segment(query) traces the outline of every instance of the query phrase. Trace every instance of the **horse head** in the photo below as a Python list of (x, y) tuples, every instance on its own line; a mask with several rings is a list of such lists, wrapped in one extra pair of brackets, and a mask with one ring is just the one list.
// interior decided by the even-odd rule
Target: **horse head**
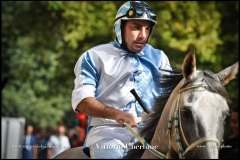
[(196, 70), (196, 63), (195, 54), (193, 53), (188, 55), (187, 55), (184, 61), (182, 69), (183, 69), (183, 84), (177, 93), (177, 97), (172, 105), (172, 108), (175, 115), (171, 115), (175, 124), (174, 130), (172, 133), (171, 144), (175, 144), (173, 147), (175, 152), (179, 155), (180, 158), (218, 158), (220, 148), (224, 132), (224, 122), (226, 117), (229, 113), (229, 108), (228, 106), (229, 98), (224, 86), (234, 78), (238, 70), (238, 62), (217, 74), (215, 74), (209, 71), (204, 71)]
[[(189, 53), (185, 58), (182, 67), (182, 72), (183, 78), (172, 91), (161, 114), (161, 116), (150, 143), (151, 146), (157, 146), (156, 149), (162, 153), (166, 154), (166, 158), (218, 158), (220, 146), (223, 138), (225, 117), (229, 114), (229, 108), (228, 106), (229, 98), (224, 86), (234, 79), (238, 71), (238, 62), (216, 74), (207, 70), (196, 70), (196, 62), (195, 53)], [(149, 150), (145, 150), (142, 158), (156, 158)]]

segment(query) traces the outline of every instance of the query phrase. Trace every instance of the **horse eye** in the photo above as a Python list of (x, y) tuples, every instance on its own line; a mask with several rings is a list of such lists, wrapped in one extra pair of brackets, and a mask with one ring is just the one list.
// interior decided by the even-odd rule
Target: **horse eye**
[(184, 106), (181, 111), (183, 116), (188, 119), (189, 119), (193, 116), (192, 113), (192, 108), (188, 106)]
[(222, 114), (222, 116), (225, 118), (223, 119), (228, 118), (232, 115), (228, 112), (230, 111), (224, 111)]
[(182, 109), (182, 111), (188, 111), (192, 112), (192, 107), (188, 106), (183, 106)]
[(223, 121), (224, 121), (224, 125), (228, 124), (231, 118), (231, 113), (230, 115), (229, 111), (226, 111), (222, 113)]

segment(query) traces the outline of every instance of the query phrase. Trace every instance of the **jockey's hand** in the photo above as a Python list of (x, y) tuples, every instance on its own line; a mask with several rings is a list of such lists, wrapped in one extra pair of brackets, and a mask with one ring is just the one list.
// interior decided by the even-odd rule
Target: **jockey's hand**
[(128, 123), (131, 127), (138, 127), (138, 126), (135, 120), (133, 115), (127, 112), (121, 111), (122, 112), (118, 112), (120, 113), (116, 115), (115, 120), (117, 122), (122, 126), (124, 127), (124, 123), (123, 125), (124, 122)]

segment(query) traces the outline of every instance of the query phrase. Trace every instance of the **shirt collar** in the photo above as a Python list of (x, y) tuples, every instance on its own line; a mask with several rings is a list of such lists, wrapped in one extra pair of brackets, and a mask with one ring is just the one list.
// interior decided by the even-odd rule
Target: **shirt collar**
[(144, 52), (142, 51), (138, 53), (130, 53), (122, 49), (120, 45), (115, 38), (114, 43), (114, 47), (121, 49), (120, 56), (135, 56), (140, 57), (144, 55)]
[(124, 51), (122, 52), (120, 52), (120, 56), (131, 56), (142, 57), (144, 54), (142, 51), (138, 53), (131, 53)]

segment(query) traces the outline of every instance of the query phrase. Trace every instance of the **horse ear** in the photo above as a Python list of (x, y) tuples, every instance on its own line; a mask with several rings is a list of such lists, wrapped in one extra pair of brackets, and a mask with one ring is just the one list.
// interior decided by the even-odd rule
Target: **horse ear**
[(191, 50), (187, 55), (184, 60), (182, 67), (183, 73), (183, 75), (186, 80), (189, 80), (193, 78), (194, 73), (196, 70), (196, 64), (195, 51), (193, 50)]
[(217, 74), (218, 77), (222, 83), (224, 85), (228, 84), (231, 80), (235, 78), (238, 72), (239, 62), (237, 61), (236, 63), (230, 66), (223, 70), (218, 73)]

